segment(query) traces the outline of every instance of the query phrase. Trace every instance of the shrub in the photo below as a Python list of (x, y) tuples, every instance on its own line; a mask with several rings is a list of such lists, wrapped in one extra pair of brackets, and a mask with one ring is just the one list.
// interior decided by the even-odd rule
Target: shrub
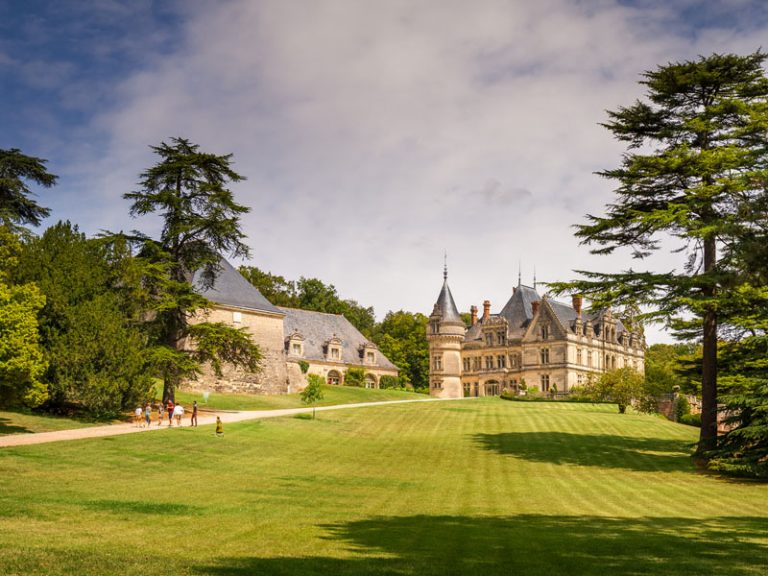
[(347, 371), (345, 376), (344, 383), (346, 386), (361, 387), (365, 387), (365, 371), (363, 368), (355, 367), (350, 367)]
[(679, 417), (678, 422), (682, 424), (688, 425), (690, 426), (701, 427), (701, 414), (695, 414), (687, 413)]
[(309, 367), (310, 366), (308, 362), (304, 360), (300, 360), (299, 359), (298, 364), (301, 370), (302, 374), (307, 374)]
[(398, 389), (402, 388), (400, 381), (397, 377), (389, 375), (383, 375), (380, 380), (379, 385), (381, 389)]
[(686, 397), (682, 395), (680, 395), (676, 398), (674, 410), (675, 417), (675, 421), (681, 422), (685, 416), (690, 415), (690, 405)]

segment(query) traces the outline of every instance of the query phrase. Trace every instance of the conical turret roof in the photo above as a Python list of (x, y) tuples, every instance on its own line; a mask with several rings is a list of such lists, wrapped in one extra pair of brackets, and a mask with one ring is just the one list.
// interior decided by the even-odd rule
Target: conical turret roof
[(447, 282), (447, 268), (444, 272), (444, 282), (441, 290), (435, 305), (434, 311), (439, 312), (442, 322), (463, 323), (463, 321), (459, 313)]

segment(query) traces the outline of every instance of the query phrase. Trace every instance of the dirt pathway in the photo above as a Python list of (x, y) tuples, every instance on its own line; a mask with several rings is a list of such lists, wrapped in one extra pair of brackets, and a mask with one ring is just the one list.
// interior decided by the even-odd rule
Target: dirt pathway
[[(147, 433), (170, 429), (166, 423), (159, 427), (154, 421), (149, 428), (141, 428), (132, 423), (120, 424), (37, 433), (0, 436), (0, 447), (20, 446), (52, 442), (102, 437), (136, 433)], [(302, 408), (230, 412), (206, 413), (198, 413), (199, 426), (215, 424), (217, 414), (224, 423), (240, 422), (250, 420), (271, 418), (312, 412), (312, 407)], [(443, 401), (456, 399), (426, 398), (422, 399), (385, 401), (325, 406), (314, 408), (317, 412), (406, 403)], [(183, 417), (183, 427), (189, 427), (190, 417), (188, 413)]]

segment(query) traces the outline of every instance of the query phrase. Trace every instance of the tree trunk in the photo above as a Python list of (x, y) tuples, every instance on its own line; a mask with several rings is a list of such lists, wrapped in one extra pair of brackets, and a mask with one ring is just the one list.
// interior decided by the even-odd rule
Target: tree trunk
[(169, 376), (166, 376), (163, 381), (163, 391), (162, 400), (164, 405), (167, 404), (169, 399), (175, 403), (175, 391), (176, 385)]
[[(702, 455), (707, 451), (715, 448), (717, 439), (717, 312), (714, 305), (710, 305), (705, 312), (703, 320), (703, 335), (702, 342), (703, 346), (702, 369), (702, 406), (700, 439), (697, 454)], [(716, 260), (716, 242), (714, 237), (706, 237), (704, 243), (704, 274), (714, 271)], [(704, 287), (704, 292), (707, 297), (712, 298), (716, 295), (716, 287), (713, 285)]]

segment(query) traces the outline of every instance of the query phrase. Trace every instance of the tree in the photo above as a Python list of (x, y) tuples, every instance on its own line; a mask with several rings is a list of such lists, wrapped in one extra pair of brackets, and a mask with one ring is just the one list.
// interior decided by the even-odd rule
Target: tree
[(322, 377), (316, 374), (308, 374), (308, 384), (300, 394), (301, 402), (304, 404), (313, 406), (313, 421), (315, 418), (315, 403), (323, 399), (324, 396), (322, 388), (324, 381)]
[(108, 244), (98, 239), (88, 239), (68, 222), (60, 222), (45, 231), (41, 237), (29, 239), (24, 245), (15, 277), (18, 282), (35, 283), (45, 297), (45, 304), (39, 315), (39, 330), (48, 365), (44, 378), (49, 391), (48, 408), (58, 412), (73, 403), (99, 416), (116, 414), (146, 399), (154, 383), (148, 373), (147, 338), (138, 324), (142, 310), (136, 294), (140, 291), (139, 281), (132, 269), (133, 264), (127, 245)]
[(241, 266), (240, 273), (252, 284), (272, 303), (278, 306), (282, 306), (342, 315), (367, 338), (371, 338), (375, 327), (375, 315), (372, 307), (365, 307), (350, 299), (343, 299), (339, 296), (335, 286), (331, 284), (327, 285), (319, 279), (302, 277), (297, 281), (287, 280), (283, 277), (262, 271), (256, 267), (248, 266)]
[(13, 285), (9, 279), (15, 271), (21, 249), (18, 239), (8, 226), (0, 226), (0, 406), (26, 405), (32, 408), (43, 403), (47, 397), (46, 387), (41, 378), (47, 366), (39, 342), (37, 314), (45, 302), (45, 298), (34, 284)]
[(276, 306), (289, 307), (295, 308), (298, 307), (298, 297), (296, 291), (296, 282), (287, 280), (282, 276), (272, 274), (268, 272), (264, 272), (258, 268), (253, 266), (240, 266), (239, 271), (252, 285), (256, 287), (267, 300)]
[[(163, 220), (163, 229), (157, 241), (137, 232), (132, 239), (140, 244), (140, 255), (147, 264), (145, 281), (154, 296), (153, 313), (150, 323), (156, 347), (153, 356), (159, 373), (163, 379), (163, 401), (174, 397), (175, 390), (184, 378), (194, 377), (200, 370), (202, 362), (211, 362), (213, 369), (219, 374), (222, 361), (244, 366), (253, 371), (257, 369), (261, 356), (259, 349), (241, 330), (223, 325), (213, 326), (204, 322), (196, 322), (193, 329), (188, 319), (210, 304), (196, 292), (191, 282), (197, 272), (202, 289), (213, 286), (220, 268), (220, 258), (225, 254), (235, 257), (246, 257), (249, 251), (240, 228), (240, 216), (250, 211), (247, 207), (237, 204), (227, 184), (245, 179), (231, 168), (231, 155), (218, 155), (201, 152), (199, 146), (181, 138), (173, 138), (170, 144), (164, 142), (151, 148), (160, 158), (159, 162), (141, 174), (140, 190), (123, 195), (133, 202), (130, 212), (133, 217), (159, 212)], [(186, 339), (191, 339), (193, 347), (185, 347)]]
[(374, 341), (384, 355), (392, 361), (400, 370), (400, 379), (403, 386), (412, 385), (416, 390), (428, 388), (429, 368), (429, 350), (426, 334), (427, 317), (419, 313), (412, 313), (404, 311), (388, 312), (383, 321), (375, 328)]
[(626, 367), (603, 373), (594, 383), (590, 384), (590, 393), (596, 401), (608, 401), (616, 403), (618, 406), (619, 413), (624, 414), (627, 407), (631, 405), (632, 401), (639, 398), (643, 393), (643, 384), (644, 380), (641, 374), (632, 368)]
[(45, 166), (46, 160), (25, 155), (18, 149), (0, 149), (0, 224), (6, 226), (15, 231), (27, 225), (39, 225), (42, 219), (48, 216), (50, 212), (49, 208), (42, 207), (29, 197), (33, 194), (27, 184), (27, 180), (48, 188), (55, 184), (57, 176), (49, 173)]
[(684, 270), (661, 273), (628, 271), (612, 274), (579, 271), (587, 279), (553, 286), (555, 291), (575, 290), (592, 297), (596, 307), (620, 303), (651, 307), (644, 317), (663, 321), (684, 338), (699, 336), (702, 342), (702, 425), (698, 452), (702, 454), (715, 446), (717, 435), (717, 344), (719, 323), (727, 323), (731, 309), (727, 298), (743, 281), (744, 246), (747, 241), (759, 246), (754, 237), (765, 238), (768, 149), (765, 136), (768, 123), (768, 83), (762, 66), (767, 56), (759, 51), (749, 56), (715, 54), (692, 61), (666, 64), (643, 74), (648, 100), (609, 113), (610, 121), (603, 125), (629, 147), (620, 167), (597, 173), (618, 183), (615, 202), (609, 205), (605, 216), (588, 216), (589, 224), (578, 226), (577, 236), (586, 244), (597, 245), (591, 252), (605, 255), (620, 247), (630, 247), (634, 257), (644, 259), (660, 248), (660, 241), (668, 236), (678, 241), (677, 250), (688, 256)]
[(687, 343), (679, 343), (677, 344), (655, 344), (646, 349), (645, 360), (645, 389), (647, 394), (657, 397), (663, 394), (669, 394), (673, 392), (676, 386), (681, 390), (690, 393), (700, 393), (698, 385), (692, 384), (691, 375), (700, 378), (700, 374), (686, 374), (690, 367), (690, 361), (698, 348), (695, 344)]

